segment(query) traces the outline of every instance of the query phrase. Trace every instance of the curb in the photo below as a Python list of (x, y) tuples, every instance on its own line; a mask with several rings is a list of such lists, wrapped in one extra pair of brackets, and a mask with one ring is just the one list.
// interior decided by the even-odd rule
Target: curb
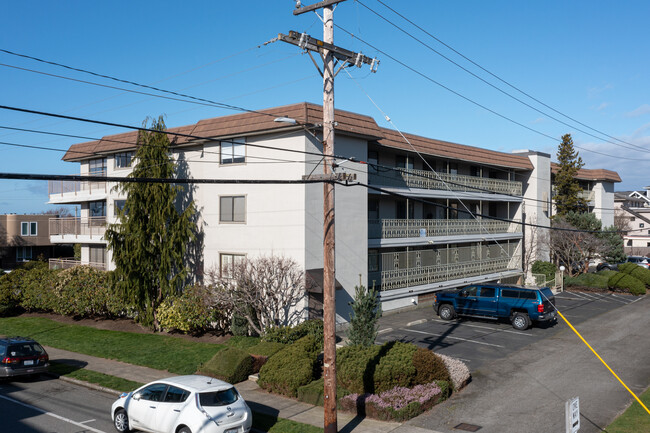
[(91, 389), (119, 396), (122, 391), (119, 391), (108, 388), (88, 382), (76, 379), (58, 375), (54, 373), (49, 373), (48, 371), (47, 375), (51, 377), (75, 384), (81, 386)]

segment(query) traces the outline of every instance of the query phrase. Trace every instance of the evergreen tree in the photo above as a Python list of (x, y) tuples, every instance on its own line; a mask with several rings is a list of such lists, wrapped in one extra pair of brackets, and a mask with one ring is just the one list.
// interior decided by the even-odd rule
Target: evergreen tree
[(563, 216), (571, 211), (580, 213), (588, 210), (587, 203), (585, 199), (579, 196), (582, 190), (576, 177), (578, 170), (582, 168), (584, 164), (581, 158), (575, 150), (573, 146), (573, 141), (570, 134), (566, 134), (562, 136), (562, 141), (559, 146), (557, 156), (559, 166), (559, 170), (555, 175), (554, 183), (555, 189), (555, 202), (558, 216)]
[(350, 322), (347, 334), (350, 344), (355, 345), (369, 346), (373, 345), (377, 336), (378, 326), (378, 320), (381, 316), (382, 312), (381, 305), (375, 289), (366, 290), (365, 286), (361, 285), (355, 287), (355, 296), (354, 301), (349, 303), (352, 308), (352, 313), (350, 317)]
[[(138, 321), (155, 329), (159, 328), (156, 310), (165, 298), (181, 292), (184, 279), (188, 271), (184, 264), (186, 247), (195, 237), (196, 226), (193, 222), (195, 211), (194, 202), (189, 202), (185, 209), (177, 210), (176, 203), (184, 192), (183, 186), (159, 182), (123, 182), (114, 187), (126, 196), (125, 206), (119, 213), (119, 223), (110, 225), (105, 234), (116, 268), (112, 275), (113, 286), (124, 300), (137, 308)], [(170, 143), (163, 120), (161, 116), (148, 127), (155, 132), (139, 131), (134, 168), (128, 178), (174, 179), (176, 165), (170, 155)], [(142, 125), (147, 128), (147, 120)]]

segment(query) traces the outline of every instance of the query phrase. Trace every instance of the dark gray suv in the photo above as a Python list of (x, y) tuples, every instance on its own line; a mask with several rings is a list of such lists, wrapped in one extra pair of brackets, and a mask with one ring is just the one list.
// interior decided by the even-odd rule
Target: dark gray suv
[(43, 347), (38, 343), (32, 339), (19, 337), (9, 337), (5, 338), (0, 338), (0, 378), (14, 377), (19, 376), (35, 376), (42, 373), (46, 373), (49, 368), (49, 356)]

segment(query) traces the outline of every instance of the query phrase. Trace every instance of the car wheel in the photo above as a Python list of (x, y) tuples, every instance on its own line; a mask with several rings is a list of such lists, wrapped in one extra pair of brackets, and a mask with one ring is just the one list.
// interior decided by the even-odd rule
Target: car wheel
[(180, 430), (179, 429), (177, 433), (191, 433), (191, 431), (189, 427), (184, 426), (184, 428), (183, 426)]
[(128, 417), (126, 412), (124, 409), (120, 409), (115, 413), (114, 422), (114, 426), (118, 432), (123, 433), (130, 432), (129, 423)]
[(438, 313), (440, 318), (444, 320), (450, 320), (454, 318), (455, 316), (455, 311), (452, 305), (447, 304), (443, 304), (439, 309)]
[(524, 313), (514, 313), (511, 319), (512, 324), (515, 329), (520, 330), (527, 330), (530, 325), (530, 320), (528, 315)]

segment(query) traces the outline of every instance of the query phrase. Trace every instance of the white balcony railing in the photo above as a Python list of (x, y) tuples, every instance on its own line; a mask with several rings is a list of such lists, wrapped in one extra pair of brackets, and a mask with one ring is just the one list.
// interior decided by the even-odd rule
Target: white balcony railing
[(103, 216), (99, 217), (89, 217), (85, 218), (73, 217), (53, 218), (49, 219), (49, 232), (50, 236), (75, 237), (84, 237), (86, 240), (91, 239), (99, 239), (103, 237), (106, 229), (106, 217)]
[(424, 237), (447, 236), (491, 234), (506, 233), (521, 233), (521, 225), (516, 223), (489, 219), (479, 220), (470, 219), (456, 220), (428, 219), (413, 219), (411, 220), (399, 219), (368, 220), (368, 236), (372, 239), (382, 239), (405, 238)]
[(49, 259), (49, 269), (66, 269), (81, 265), (90, 266), (93, 268), (100, 270), (106, 270), (106, 266), (104, 263), (94, 262), (82, 262), (79, 260), (72, 258), (57, 258), (55, 259)]
[(50, 199), (55, 199), (59, 197), (63, 198), (70, 197), (75, 197), (81, 195), (90, 195), (94, 193), (107, 193), (107, 182), (103, 181), (78, 181), (56, 180), (54, 181), (48, 181), (48, 191)]
[(513, 181), (472, 176), (442, 173), (437, 173), (427, 170), (422, 170), (395, 168), (394, 170), (390, 170), (374, 172), (369, 172), (369, 180), (371, 184), (399, 187), (418, 188), (434, 190), (447, 190), (469, 192), (480, 192), (497, 193), (522, 196), (522, 183), (517, 181)]

